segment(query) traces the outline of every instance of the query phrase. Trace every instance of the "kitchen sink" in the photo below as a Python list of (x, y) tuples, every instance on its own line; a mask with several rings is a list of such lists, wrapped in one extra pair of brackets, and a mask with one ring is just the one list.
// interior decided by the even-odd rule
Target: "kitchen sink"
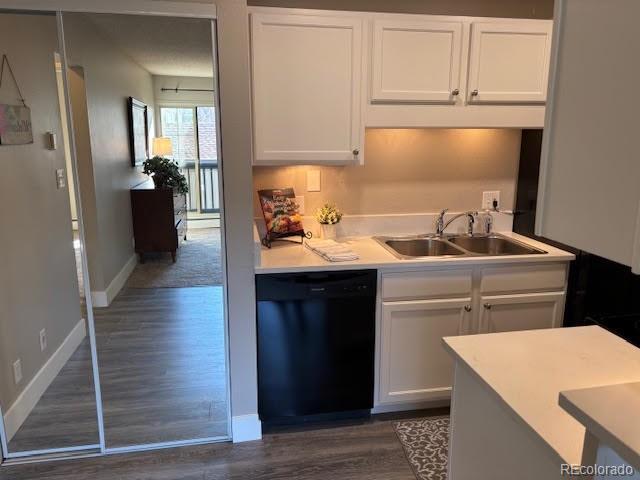
[(473, 254), (488, 255), (515, 255), (538, 254), (543, 254), (547, 252), (498, 235), (492, 235), (474, 236), (463, 235), (459, 236), (451, 236), (447, 237), (448, 241), (465, 250)]
[(387, 237), (373, 237), (377, 242), (397, 257), (403, 259), (426, 257), (468, 256), (487, 256), (545, 254), (545, 251), (502, 236), (498, 234), (491, 234), (487, 235), (449, 235), (441, 237), (433, 236)]
[(465, 251), (446, 241), (446, 240), (433, 237), (412, 237), (398, 238), (376, 237), (376, 240), (397, 256), (414, 258), (417, 257), (442, 256), (457, 255), (465, 255)]

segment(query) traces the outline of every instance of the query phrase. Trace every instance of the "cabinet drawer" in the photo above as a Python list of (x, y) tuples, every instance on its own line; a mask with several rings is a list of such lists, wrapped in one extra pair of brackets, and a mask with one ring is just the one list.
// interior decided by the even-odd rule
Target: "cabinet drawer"
[(382, 296), (384, 300), (418, 298), (422, 299), (435, 298), (442, 298), (465, 297), (470, 295), (472, 287), (472, 271), (468, 269), (449, 269), (445, 270), (435, 270), (391, 273), (383, 274), (382, 279)]
[(482, 269), (481, 285), (480, 290), (482, 294), (495, 293), (499, 293), (537, 291), (564, 291), (566, 283), (567, 268), (565, 263), (550, 263), (548, 264), (513, 266), (487, 267)]

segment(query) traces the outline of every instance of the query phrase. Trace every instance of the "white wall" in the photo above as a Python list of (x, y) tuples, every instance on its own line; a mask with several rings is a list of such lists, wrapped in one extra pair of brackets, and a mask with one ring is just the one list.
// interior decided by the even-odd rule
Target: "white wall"
[[(64, 147), (51, 151), (46, 149), (44, 136), (45, 132), (54, 132), (62, 142), (62, 133), (53, 53), (57, 50), (56, 20), (54, 16), (0, 14), (0, 43), (3, 53), (7, 54), (31, 112), (34, 138), (34, 144), (17, 146), (0, 146), (0, 203), (3, 207), (0, 231), (0, 403), (5, 412), (24, 388), (81, 319), (68, 189), (56, 189), (55, 170), (65, 168)], [(3, 80), (0, 103), (16, 103), (16, 93), (8, 81), (6, 88)], [(19, 385), (14, 384), (11, 364), (18, 358), (22, 359), (23, 379)], [(39, 350), (39, 330), (47, 329), (48, 347), (43, 353)]]
[[(254, 167), (254, 192), (260, 189), (293, 187), (297, 195), (305, 196), (305, 214), (310, 215), (325, 202), (336, 203), (346, 214), (393, 214), (438, 212), (445, 207), (453, 211), (480, 210), (483, 191), (501, 191), (501, 208), (513, 209), (520, 153), (521, 130), (513, 129), (367, 129), (365, 143), (366, 158), (363, 166), (323, 167), (319, 166), (271, 167)], [(306, 173), (310, 170), (321, 171), (321, 192), (306, 192)], [(254, 214), (261, 219), (262, 215), (256, 192), (254, 204)]]
[[(91, 268), (92, 273), (101, 270), (103, 275), (92, 278), (92, 291), (105, 291), (134, 254), (132, 241), (133, 235), (129, 189), (148, 179), (136, 168), (131, 167), (127, 111), (127, 97), (132, 96), (153, 107), (154, 101), (152, 76), (130, 58), (114, 47), (107, 37), (102, 36), (86, 14), (64, 14), (65, 34), (70, 65), (83, 67), (90, 135), (90, 153), (93, 170), (93, 180), (95, 192), (97, 256), (89, 255), (89, 264), (99, 262), (99, 268)], [(87, 231), (88, 243), (91, 235)], [(80, 161), (90, 160), (84, 157)]]
[[(249, 48), (248, 12), (245, 0), (220, 0), (216, 2), (218, 15), (218, 45), (221, 130), (222, 172), (224, 184), (224, 207), (227, 272), (227, 288), (230, 346), (231, 406), (235, 426), (241, 423), (240, 419), (257, 419), (257, 368), (255, 299), (253, 246), (251, 143)], [(233, 438), (238, 439), (241, 433), (237, 427)]]

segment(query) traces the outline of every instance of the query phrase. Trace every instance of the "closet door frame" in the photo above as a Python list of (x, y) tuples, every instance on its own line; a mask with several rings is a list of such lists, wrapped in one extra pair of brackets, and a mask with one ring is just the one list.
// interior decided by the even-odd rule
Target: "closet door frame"
[[(225, 374), (228, 430), (226, 436), (173, 441), (109, 448), (105, 442), (104, 416), (100, 383), (94, 319), (88, 271), (88, 262), (85, 250), (81, 247), (82, 271), (84, 282), (88, 332), (90, 344), (99, 438), (98, 444), (9, 453), (2, 411), (0, 406), (0, 470), (3, 466), (62, 458), (79, 457), (152, 450), (155, 449), (231, 441), (232, 437), (228, 303), (226, 295), (227, 289), (227, 269), (225, 239), (223, 172), (224, 159), (220, 150), (221, 142), (217, 142), (219, 165), (218, 185), (220, 200), (222, 270), (224, 298), (223, 305), (224, 326)], [(51, 8), (51, 2), (46, 0), (0, 0), (0, 13), (5, 10), (14, 12), (55, 14), (57, 23), (58, 51), (60, 55), (67, 113), (66, 122), (69, 133), (72, 172), (77, 205), (78, 229), (82, 247), (85, 243), (82, 201), (79, 189), (75, 134), (73, 129), (72, 112), (67, 73), (68, 65), (65, 44), (63, 17), (65, 13), (110, 14), (153, 16), (165, 16), (179, 18), (199, 18), (211, 21), (212, 45), (212, 60), (214, 72), (218, 72), (218, 61), (217, 12), (215, 4), (203, 4), (168, 1), (160, 2), (152, 0), (112, 0), (107, 3), (93, 2), (89, 3), (84, 0), (56, 0), (56, 8)], [(216, 108), (216, 135), (221, 139), (220, 122), (220, 108)], [(215, 87), (215, 105), (220, 106), (219, 88)]]

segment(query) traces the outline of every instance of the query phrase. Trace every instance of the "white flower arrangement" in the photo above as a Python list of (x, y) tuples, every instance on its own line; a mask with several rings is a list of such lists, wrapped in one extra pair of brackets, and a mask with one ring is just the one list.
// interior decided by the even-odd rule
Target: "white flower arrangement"
[(317, 209), (316, 213), (316, 217), (317, 221), (321, 224), (329, 225), (333, 225), (339, 223), (343, 215), (336, 206), (328, 203), (327, 203), (321, 208)]

